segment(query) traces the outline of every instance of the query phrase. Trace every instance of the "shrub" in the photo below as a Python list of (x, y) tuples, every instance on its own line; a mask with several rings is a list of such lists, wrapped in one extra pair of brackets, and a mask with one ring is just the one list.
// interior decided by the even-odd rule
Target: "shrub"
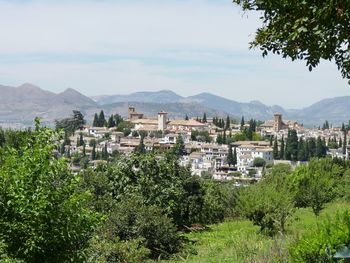
[(151, 258), (167, 258), (171, 255), (179, 251), (182, 245), (181, 238), (178, 234), (176, 228), (169, 217), (165, 216), (160, 208), (150, 205), (144, 205), (142, 198), (136, 195), (125, 195), (123, 199), (112, 209), (108, 219), (105, 224), (102, 230), (104, 236), (108, 238), (109, 242), (114, 240), (117, 236), (122, 241), (130, 241), (139, 239), (141, 245), (149, 250)]
[(301, 238), (291, 245), (289, 250), (290, 250), (291, 257), (293, 262), (300, 262), (316, 263), (323, 262), (325, 263), (334, 261), (333, 257), (337, 250), (341, 249), (341, 248), (350, 244), (350, 215), (348, 211), (341, 214), (337, 214), (334, 218), (328, 218), (321, 223), (315, 228), (310, 230)]

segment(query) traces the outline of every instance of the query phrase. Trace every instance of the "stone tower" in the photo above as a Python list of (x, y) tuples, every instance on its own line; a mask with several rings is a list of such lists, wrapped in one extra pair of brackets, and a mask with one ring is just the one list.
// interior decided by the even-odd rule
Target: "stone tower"
[(158, 113), (158, 130), (164, 131), (166, 129), (167, 123), (166, 125), (167, 119), (167, 113), (163, 111), (162, 111)]
[(274, 131), (277, 132), (281, 130), (282, 128), (282, 114), (278, 113), (274, 114)]
[(128, 116), (130, 121), (132, 118), (132, 114), (135, 113), (135, 107), (131, 106), (129, 106), (128, 109)]

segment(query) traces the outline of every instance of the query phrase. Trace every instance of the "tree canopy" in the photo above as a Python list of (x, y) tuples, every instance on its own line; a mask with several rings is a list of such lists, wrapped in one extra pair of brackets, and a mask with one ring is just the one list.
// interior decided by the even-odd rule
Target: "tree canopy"
[(254, 40), (250, 43), (252, 48), (259, 47), (264, 57), (270, 52), (276, 53), (285, 58), (289, 57), (293, 60), (306, 60), (306, 64), (310, 71), (318, 65), (321, 59), (329, 60), (335, 62), (343, 77), (350, 81), (350, 49), (349, 45), (350, 31), (350, 19), (349, 0), (331, 1), (332, 0), (318, 1), (307, 0), (299, 1), (277, 0), (233, 0), (233, 2), (241, 6), (244, 11), (250, 10), (254, 10), (262, 13), (261, 19), (263, 24), (257, 31)]

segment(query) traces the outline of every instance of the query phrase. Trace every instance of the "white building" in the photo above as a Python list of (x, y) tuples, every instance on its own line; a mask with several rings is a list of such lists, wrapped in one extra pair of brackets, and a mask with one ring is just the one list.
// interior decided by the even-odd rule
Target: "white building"
[(235, 143), (236, 150), (237, 156), (237, 170), (243, 173), (247, 173), (247, 168), (253, 167), (254, 159), (259, 158), (261, 158), (265, 160), (266, 164), (273, 163), (273, 149), (262, 142), (242, 142), (240, 143)]

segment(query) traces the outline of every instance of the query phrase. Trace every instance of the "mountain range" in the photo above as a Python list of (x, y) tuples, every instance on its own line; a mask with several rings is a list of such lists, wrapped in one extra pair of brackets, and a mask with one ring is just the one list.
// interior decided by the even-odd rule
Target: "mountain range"
[(253, 118), (261, 120), (271, 119), (274, 113), (278, 112), (283, 114), (283, 118), (296, 120), (308, 126), (319, 126), (326, 120), (338, 126), (341, 122), (347, 122), (350, 118), (350, 96), (345, 96), (322, 100), (305, 108), (294, 110), (289, 110), (277, 105), (272, 106), (268, 106), (258, 101), (254, 101), (247, 103), (239, 102), (208, 93), (201, 93), (195, 96), (183, 97), (169, 90), (163, 90), (155, 92), (138, 92), (127, 95), (107, 95), (97, 96), (90, 98), (75, 90), (70, 88), (58, 94), (44, 90), (32, 84), (26, 83), (18, 87), (0, 86), (0, 126), (5, 126), (20, 127), (32, 125), (34, 117), (42, 117), (43, 123), (52, 125), (55, 120), (64, 118), (71, 115), (72, 110), (76, 109), (81, 111), (85, 115), (87, 120), (90, 121), (95, 113), (103, 109), (106, 115), (118, 113), (123, 116), (127, 116), (127, 109), (129, 104), (135, 106), (137, 111), (141, 112), (150, 117), (155, 116), (161, 110), (167, 111), (169, 118), (183, 118), (186, 114), (190, 117), (203, 116), (204, 111), (209, 116), (224, 116), (229, 115), (240, 119), (242, 115), (247, 119)]

